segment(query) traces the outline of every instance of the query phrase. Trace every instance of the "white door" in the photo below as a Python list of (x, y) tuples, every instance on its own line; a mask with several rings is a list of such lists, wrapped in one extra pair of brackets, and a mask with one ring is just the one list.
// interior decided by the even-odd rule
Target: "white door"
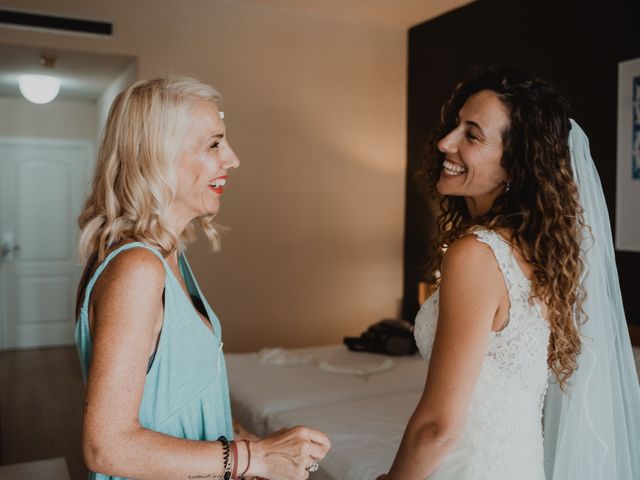
[(6, 349), (71, 344), (73, 339), (75, 291), (81, 272), (77, 259), (77, 219), (86, 191), (89, 167), (92, 163), (92, 146), (90, 142), (73, 141), (0, 139), (0, 257), (0, 327), (0, 347)]

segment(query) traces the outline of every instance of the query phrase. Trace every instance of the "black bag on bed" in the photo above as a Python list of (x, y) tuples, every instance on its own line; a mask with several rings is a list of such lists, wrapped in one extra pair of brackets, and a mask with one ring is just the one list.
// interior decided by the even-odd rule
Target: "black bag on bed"
[(399, 356), (404, 355), (413, 355), (417, 350), (413, 334), (412, 325), (403, 320), (398, 320), (386, 319), (372, 325), (359, 337), (345, 337), (344, 342), (348, 349), (354, 351), (361, 351)]

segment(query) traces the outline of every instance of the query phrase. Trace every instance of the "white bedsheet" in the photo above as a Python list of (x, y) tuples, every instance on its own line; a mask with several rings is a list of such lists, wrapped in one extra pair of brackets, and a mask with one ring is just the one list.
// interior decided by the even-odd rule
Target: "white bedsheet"
[(360, 376), (332, 373), (319, 369), (318, 362), (325, 361), (337, 365), (361, 364), (366, 363), (378, 364), (384, 360), (386, 356), (357, 352), (352, 352), (342, 344), (289, 350), (292, 354), (311, 354), (315, 360), (309, 364), (281, 366), (261, 364), (257, 353), (225, 354), (228, 371), (233, 416), (248, 429), (260, 435), (267, 434), (267, 422), (272, 414), (308, 407), (326, 405), (401, 392), (421, 392), (426, 378), (426, 365), (419, 355), (408, 357), (391, 357), (394, 363), (393, 369), (367, 376)]
[(387, 472), (393, 461), (407, 423), (419, 400), (421, 391), (392, 394), (330, 405), (303, 408), (293, 411), (276, 413), (270, 416), (267, 428), (272, 431), (298, 424), (302, 424), (316, 428), (327, 433), (332, 442), (332, 448), (321, 464), (317, 476), (310, 477), (316, 480), (373, 480), (379, 475)]

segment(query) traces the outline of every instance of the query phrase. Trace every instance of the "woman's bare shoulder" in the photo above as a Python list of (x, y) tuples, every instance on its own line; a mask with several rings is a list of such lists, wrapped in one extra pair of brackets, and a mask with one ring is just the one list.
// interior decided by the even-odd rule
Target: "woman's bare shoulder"
[(502, 278), (498, 262), (491, 247), (472, 234), (457, 238), (449, 247), (445, 253), (442, 264), (442, 281), (451, 284), (476, 284), (475, 288), (481, 289), (488, 284), (494, 284)]
[(488, 319), (493, 321), (497, 310), (507, 297), (507, 288), (499, 265), (492, 248), (474, 235), (469, 235), (458, 238), (448, 249), (443, 259), (441, 277), (441, 310), (449, 304), (449, 311), (454, 308), (457, 318), (475, 319)]
[(457, 238), (448, 248), (443, 257), (443, 263), (471, 262), (479, 265), (495, 263), (495, 258), (490, 247), (485, 243), (478, 239), (478, 237), (472, 233)]
[(98, 279), (95, 286), (95, 296), (105, 293), (113, 293), (135, 289), (139, 294), (147, 293), (151, 294), (163, 290), (165, 279), (165, 268), (160, 258), (155, 254), (146, 248), (140, 247), (133, 247), (118, 253), (109, 263)]

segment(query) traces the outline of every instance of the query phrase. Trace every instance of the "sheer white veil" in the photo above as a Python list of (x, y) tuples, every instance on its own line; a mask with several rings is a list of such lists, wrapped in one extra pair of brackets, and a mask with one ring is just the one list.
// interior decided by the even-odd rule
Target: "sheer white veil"
[(582, 351), (578, 358), (578, 368), (571, 377), (565, 394), (551, 378), (545, 404), (544, 421), (545, 472), (547, 480), (640, 480), (640, 392), (621, 297), (608, 212), (597, 171), (590, 154), (587, 136), (577, 123), (572, 120), (569, 140), (574, 176), (577, 183), (586, 226), (581, 242), (585, 271), (583, 278), (586, 298), (583, 308), (587, 316), (586, 322), (581, 326)]

